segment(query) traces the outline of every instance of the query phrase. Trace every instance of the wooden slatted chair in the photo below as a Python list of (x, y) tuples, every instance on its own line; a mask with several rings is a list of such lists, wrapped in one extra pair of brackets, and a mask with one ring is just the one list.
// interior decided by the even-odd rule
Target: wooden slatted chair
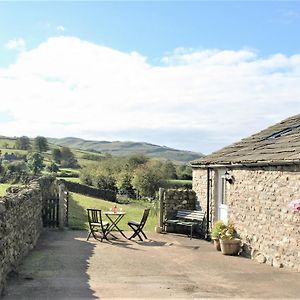
[(147, 237), (143, 231), (143, 229), (145, 225), (149, 215), (150, 209), (150, 208), (146, 209), (145, 208), (141, 221), (139, 222), (133, 221), (129, 221), (128, 224), (132, 229), (134, 231), (132, 235), (129, 238), (129, 240), (136, 237), (137, 236), (139, 237), (140, 241), (144, 241), (143, 240), (140, 234), (142, 234), (145, 239), (147, 239)]
[(88, 241), (91, 235), (97, 240), (100, 240), (102, 243), (103, 238), (107, 240), (108, 240), (107, 236), (108, 232), (109, 222), (103, 221), (102, 219), (101, 210), (97, 209), (87, 209), (88, 219), (90, 231), (87, 238)]

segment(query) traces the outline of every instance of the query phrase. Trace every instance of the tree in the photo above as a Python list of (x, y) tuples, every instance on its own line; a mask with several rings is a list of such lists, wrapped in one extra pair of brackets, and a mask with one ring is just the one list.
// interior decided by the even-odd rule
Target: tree
[(127, 165), (129, 170), (133, 171), (134, 170), (140, 166), (147, 163), (148, 159), (147, 157), (146, 157), (142, 154), (135, 154), (131, 156), (128, 159)]
[(81, 169), (80, 174), (80, 181), (88, 185), (92, 186), (93, 185), (93, 181), (94, 173), (93, 175), (94, 168), (92, 164), (91, 166), (87, 166)]
[(33, 145), (35, 150), (39, 152), (45, 152), (50, 149), (49, 148), (48, 142), (46, 138), (41, 136), (37, 136), (34, 140), (34, 145)]
[(192, 178), (192, 168), (190, 166), (186, 165), (181, 165), (176, 168), (177, 176), (177, 178), (183, 180), (191, 180)]
[(33, 153), (29, 153), (27, 156), (27, 166), (32, 173), (36, 175), (36, 174), (40, 174), (42, 170), (43, 170), (45, 166), (43, 163), (44, 158), (43, 157), (40, 153), (34, 152)]
[(61, 163), (61, 159), (62, 157), (60, 149), (56, 148), (55, 147), (52, 151), (52, 157), (55, 163), (59, 164)]
[(52, 162), (51, 164), (47, 166), (47, 170), (52, 173), (57, 173), (59, 171), (59, 167), (58, 166), (55, 162)]
[(156, 192), (157, 190), (158, 192), (159, 187), (163, 187), (165, 185), (165, 181), (163, 178), (162, 174), (159, 169), (157, 169), (153, 163), (149, 163), (147, 164), (142, 166), (137, 169), (136, 169), (132, 183), (133, 183), (134, 188), (136, 188), (141, 194), (142, 195), (148, 197), (154, 197)]
[(26, 136), (22, 136), (16, 139), (16, 148), (22, 150), (29, 150), (31, 148), (31, 144), (30, 139)]
[(70, 149), (71, 148), (66, 147), (62, 147), (60, 151), (61, 155), (61, 166), (64, 167), (70, 168), (74, 168), (78, 167), (78, 162), (73, 153)]
[(171, 161), (167, 161), (162, 165), (161, 170), (162, 174), (165, 179), (177, 179), (176, 169), (174, 165)]
[(120, 173), (117, 180), (118, 188), (120, 193), (125, 194), (131, 198), (135, 198), (135, 192), (132, 183), (132, 177), (133, 179), (132, 173), (126, 172), (128, 171), (124, 171)]
[(97, 174), (94, 178), (93, 185), (97, 187), (99, 189), (106, 189), (116, 191), (118, 190), (116, 184), (116, 180), (113, 176), (109, 175), (101, 174)]

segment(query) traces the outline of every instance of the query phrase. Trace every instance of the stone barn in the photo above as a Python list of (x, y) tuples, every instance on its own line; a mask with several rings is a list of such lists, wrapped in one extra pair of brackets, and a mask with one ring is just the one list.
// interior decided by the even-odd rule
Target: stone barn
[(300, 114), (289, 118), (262, 131), (200, 159), (191, 162), (193, 169), (193, 187), (202, 208), (208, 211), (208, 223), (210, 228), (216, 220), (229, 221), (233, 223), (243, 242), (243, 253), (260, 262), (269, 264), (278, 267), (285, 267), (300, 271), (300, 212), (290, 206), (291, 202), (300, 199)]

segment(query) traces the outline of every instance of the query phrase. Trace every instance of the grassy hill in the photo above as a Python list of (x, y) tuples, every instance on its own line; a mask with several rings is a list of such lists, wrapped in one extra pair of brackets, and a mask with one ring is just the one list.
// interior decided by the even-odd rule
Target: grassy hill
[[(27, 150), (23, 150), (15, 149), (16, 138), (0, 136), (0, 150), (2, 154), (7, 153), (13, 153), (17, 155), (21, 155), (25, 156), (29, 153), (28, 152)], [(99, 156), (99, 158), (104, 156), (104, 155), (100, 153), (96, 153), (92, 151), (77, 149), (73, 148), (72, 151), (81, 166), (88, 165), (86, 164), (93, 163)], [(54, 148), (58, 148), (58, 146), (50, 142), (49, 143), (49, 149), (47, 152), (43, 153), (44, 159), (45, 164), (52, 162), (52, 157), (51, 150)], [(89, 158), (92, 156), (94, 159)], [(74, 172), (74, 170), (71, 171)]]
[(115, 141), (111, 142), (105, 141), (94, 141), (71, 137), (58, 139), (56, 138), (48, 138), (49, 142), (57, 145), (64, 146), (75, 149), (81, 149), (87, 151), (97, 151), (105, 154), (107, 153), (116, 156), (123, 156), (132, 154), (137, 153), (142, 153), (149, 157), (156, 157), (166, 159), (173, 161), (184, 163), (201, 157), (204, 154), (189, 151), (179, 150), (171, 148), (165, 146), (161, 146), (143, 142), (133, 142), (125, 141), (127, 142)]
[[(137, 153), (141, 153), (149, 157), (154, 157), (169, 160), (180, 163), (185, 163), (200, 158), (203, 154), (194, 152), (174, 149), (165, 146), (161, 146), (143, 142), (132, 142), (128, 141), (126, 142), (116, 141), (112, 142), (104, 141), (93, 141), (81, 139), (79, 138), (70, 137), (61, 139), (53, 138), (47, 138), (49, 143), (50, 150), (44, 154), (46, 162), (51, 160), (51, 150), (60, 146), (65, 146), (71, 148), (80, 165), (85, 165), (95, 160), (97, 156), (105, 156), (105, 154), (110, 154), (114, 156), (124, 156)], [(3, 155), (6, 152), (21, 155), (26, 155), (28, 151), (15, 149), (16, 137), (8, 137), (0, 136), (0, 149)], [(90, 158), (94, 156), (94, 160)]]

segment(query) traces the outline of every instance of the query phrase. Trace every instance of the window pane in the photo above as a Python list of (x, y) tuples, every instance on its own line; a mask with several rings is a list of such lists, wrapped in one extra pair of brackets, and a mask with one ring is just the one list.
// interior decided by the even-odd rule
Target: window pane
[(226, 204), (226, 181), (224, 177), (222, 177), (221, 186), (221, 202), (222, 204)]

